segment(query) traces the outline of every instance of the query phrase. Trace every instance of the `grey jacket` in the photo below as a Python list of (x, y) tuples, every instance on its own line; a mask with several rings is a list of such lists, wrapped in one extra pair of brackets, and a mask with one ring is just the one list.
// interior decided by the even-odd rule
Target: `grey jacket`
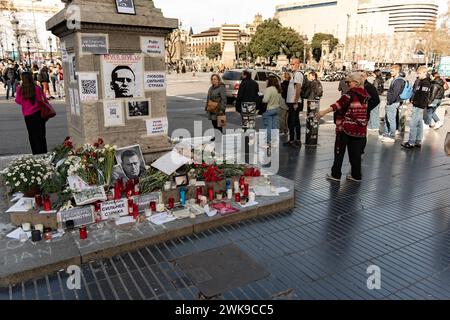
[[(226, 88), (224, 84), (221, 84), (217, 87), (211, 86), (208, 91), (207, 100), (205, 107), (205, 112), (206, 110), (208, 101), (211, 100), (219, 103), (219, 109), (221, 113), (225, 113), (226, 109), (227, 98), (226, 95)], [(217, 120), (217, 117), (218, 113), (215, 113), (207, 112), (209, 121), (210, 120)]]

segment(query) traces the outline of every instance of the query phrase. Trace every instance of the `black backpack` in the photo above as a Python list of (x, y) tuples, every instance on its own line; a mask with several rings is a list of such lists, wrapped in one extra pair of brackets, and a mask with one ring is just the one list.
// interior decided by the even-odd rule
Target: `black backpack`
[(299, 71), (300, 72), (302, 73), (303, 77), (303, 81), (301, 93), (301, 98), (304, 99), (308, 99), (309, 95), (310, 95), (311, 87), (311, 82), (303, 72)]

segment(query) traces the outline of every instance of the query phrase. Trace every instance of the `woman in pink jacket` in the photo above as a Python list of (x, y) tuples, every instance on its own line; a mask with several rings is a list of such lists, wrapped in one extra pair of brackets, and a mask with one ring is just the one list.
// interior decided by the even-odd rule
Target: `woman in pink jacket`
[(29, 139), (33, 155), (47, 153), (46, 130), (46, 121), (41, 118), (40, 109), (38, 101), (42, 100), (47, 101), (47, 100), (40, 87), (36, 85), (32, 74), (28, 72), (23, 72), (21, 77), (22, 83), (21, 85), (17, 87), (16, 98), (15, 100), (17, 104), (21, 105), (29, 137)]

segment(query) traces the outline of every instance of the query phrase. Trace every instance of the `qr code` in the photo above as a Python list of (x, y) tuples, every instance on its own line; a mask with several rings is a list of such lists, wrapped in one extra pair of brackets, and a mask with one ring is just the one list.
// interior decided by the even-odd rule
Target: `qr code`
[(96, 87), (96, 81), (94, 80), (82, 80), (81, 83), (82, 94), (86, 95), (93, 94), (97, 94)]

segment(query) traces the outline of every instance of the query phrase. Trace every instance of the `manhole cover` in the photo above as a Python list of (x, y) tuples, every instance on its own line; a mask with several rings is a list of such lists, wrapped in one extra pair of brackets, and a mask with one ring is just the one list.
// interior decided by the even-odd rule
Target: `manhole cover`
[(212, 297), (244, 285), (264, 278), (270, 275), (245, 253), (234, 244), (230, 244), (222, 247), (216, 248), (180, 258), (176, 260), (177, 265), (191, 280), (205, 297)]

